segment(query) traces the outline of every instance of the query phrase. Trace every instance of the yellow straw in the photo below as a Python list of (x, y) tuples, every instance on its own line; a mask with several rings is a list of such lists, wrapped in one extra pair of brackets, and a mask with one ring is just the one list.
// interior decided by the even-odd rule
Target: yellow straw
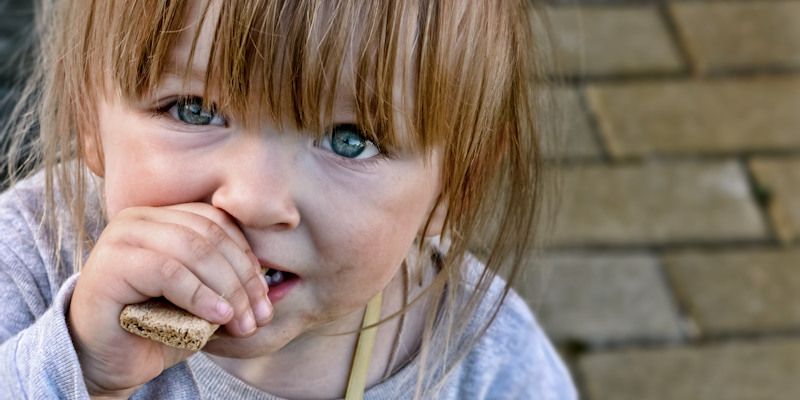
[[(379, 292), (376, 296), (371, 299), (367, 305), (362, 324), (362, 329), (359, 335), (354, 356), (345, 397), (345, 400), (363, 400), (369, 365), (377, 331), (377, 326), (373, 326), (378, 322), (380, 318), (382, 298), (382, 292)], [(373, 327), (363, 329), (369, 326)]]

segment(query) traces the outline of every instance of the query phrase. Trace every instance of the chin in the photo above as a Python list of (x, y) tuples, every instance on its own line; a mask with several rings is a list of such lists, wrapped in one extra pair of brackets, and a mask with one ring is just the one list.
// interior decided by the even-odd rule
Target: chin
[(269, 338), (269, 333), (263, 331), (267, 327), (263, 327), (252, 336), (245, 338), (236, 338), (229, 336), (225, 332), (217, 333), (220, 337), (209, 342), (203, 349), (204, 352), (218, 356), (224, 357), (245, 359), (250, 358), (255, 358), (271, 354), (281, 350), (292, 340), (286, 339)]

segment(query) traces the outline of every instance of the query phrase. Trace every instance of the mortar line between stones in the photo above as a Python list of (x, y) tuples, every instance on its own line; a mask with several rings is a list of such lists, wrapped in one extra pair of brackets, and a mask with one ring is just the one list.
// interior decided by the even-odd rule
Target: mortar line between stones
[(565, 364), (569, 371), (576, 389), (581, 399), (586, 400), (592, 400), (588, 395), (588, 379), (581, 366), (581, 359), (586, 355), (592, 353), (582, 346), (574, 346), (576, 347), (582, 347), (577, 350), (571, 347), (571, 342), (559, 342), (557, 346)]
[(668, 294), (669, 302), (672, 306), (679, 322), (680, 334), (679, 342), (685, 342), (702, 337), (703, 333), (701, 328), (692, 315), (689, 305), (684, 300), (685, 296), (682, 296), (676, 282), (671, 278), (667, 272), (666, 260), (665, 258), (668, 251), (662, 250), (655, 250), (651, 253), (655, 256), (657, 269), (656, 270), (658, 275)]
[[(712, 251), (721, 251), (743, 249), (764, 249), (775, 248), (776, 243), (772, 240), (756, 239), (726, 239), (714, 239), (703, 241), (691, 239), (661, 243), (640, 243), (618, 244), (589, 244), (569, 243), (561, 245), (550, 245), (546, 247), (546, 251), (550, 252), (593, 253), (591, 252), (621, 253), (652, 250), (653, 251), (672, 251), (693, 250), (702, 249)], [(782, 246), (781, 249), (800, 249), (800, 243), (790, 245)]]
[(611, 160), (588, 156), (574, 156), (550, 159), (544, 160), (546, 167), (562, 169), (572, 167), (635, 167), (640, 166), (644, 163), (655, 163), (674, 164), (686, 162), (709, 163), (731, 161), (742, 157), (749, 158), (761, 157), (776, 158), (791, 158), (800, 156), (800, 149), (772, 149), (750, 150), (734, 152), (704, 153), (664, 153), (641, 156), (627, 156)]
[(775, 65), (771, 66), (733, 67), (722, 69), (714, 69), (697, 76), (691, 75), (688, 71), (666, 72), (631, 72), (616, 74), (599, 74), (565, 75), (558, 77), (557, 82), (566, 85), (573, 85), (582, 84), (586, 85), (603, 84), (630, 84), (644, 82), (668, 82), (688, 80), (708, 81), (763, 77), (789, 77), (800, 74), (800, 66)]
[(701, 349), (728, 344), (758, 344), (767, 343), (777, 340), (796, 341), (800, 340), (800, 327), (797, 328), (767, 331), (750, 331), (734, 332), (719, 334), (705, 334), (696, 338), (688, 338), (682, 341), (670, 340), (646, 339), (636, 338), (604, 342), (594, 345), (588, 350), (583, 352), (582, 355), (592, 355), (625, 351), (658, 351), (674, 349)]
[(659, 0), (657, 10), (667, 32), (672, 39), (672, 43), (682, 62), (687, 72), (692, 76), (699, 76), (699, 68), (696, 61), (692, 56), (688, 42), (678, 26), (677, 20), (668, 1), (663, 0)]
[(778, 229), (771, 217), (768, 208), (770, 202), (775, 200), (771, 198), (764, 199), (757, 195), (758, 191), (761, 186), (758, 181), (753, 172), (749, 166), (748, 159), (741, 157), (737, 160), (742, 169), (749, 187), (749, 195), (751, 199), (757, 207), (765, 228), (769, 240), (775, 242), (779, 242), (779, 234)]
[(585, 85), (579, 84), (576, 88), (580, 106), (586, 115), (588, 124), (591, 131), (591, 138), (595, 145), (597, 145), (600, 150), (600, 156), (595, 160), (607, 164), (611, 162), (611, 156), (609, 145), (601, 130), (602, 128), (597, 115), (589, 103)]

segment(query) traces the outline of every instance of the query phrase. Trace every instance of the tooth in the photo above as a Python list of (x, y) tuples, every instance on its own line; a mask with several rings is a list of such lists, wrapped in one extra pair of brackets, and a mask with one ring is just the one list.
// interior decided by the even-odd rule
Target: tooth
[(273, 283), (276, 284), (280, 283), (282, 282), (284, 278), (282, 272), (280, 271), (276, 271), (274, 274), (273, 279)]

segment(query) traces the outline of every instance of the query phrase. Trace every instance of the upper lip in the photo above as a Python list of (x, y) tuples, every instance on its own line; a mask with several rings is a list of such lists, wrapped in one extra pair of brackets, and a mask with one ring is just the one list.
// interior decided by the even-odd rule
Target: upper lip
[(277, 270), (277, 271), (293, 273), (293, 272), (280, 265), (272, 263), (272, 262), (259, 258), (258, 261), (262, 269)]

